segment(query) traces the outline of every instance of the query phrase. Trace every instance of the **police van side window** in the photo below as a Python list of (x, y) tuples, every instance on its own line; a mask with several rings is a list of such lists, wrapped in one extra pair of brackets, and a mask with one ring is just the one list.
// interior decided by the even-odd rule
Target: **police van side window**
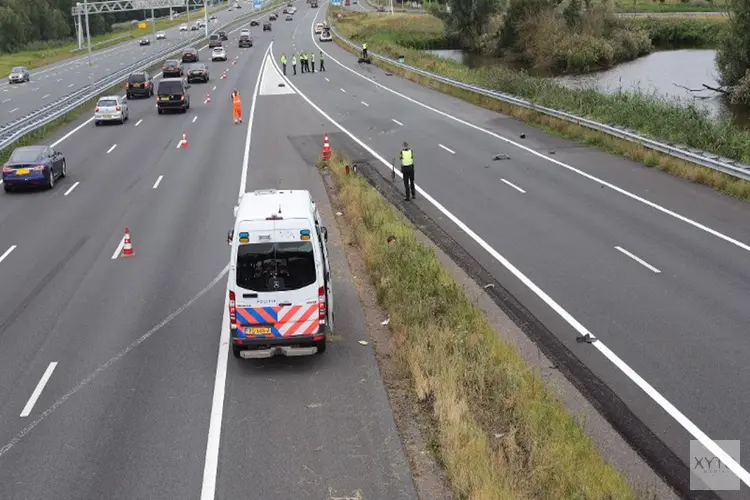
[(312, 241), (243, 244), (238, 247), (236, 274), (238, 287), (258, 292), (269, 292), (294, 290), (303, 288), (316, 282), (316, 270), (314, 250)]

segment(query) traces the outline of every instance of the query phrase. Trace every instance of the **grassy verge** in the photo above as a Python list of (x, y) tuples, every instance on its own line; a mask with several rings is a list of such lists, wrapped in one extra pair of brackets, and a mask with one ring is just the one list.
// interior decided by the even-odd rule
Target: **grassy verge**
[[(750, 131), (734, 126), (729, 120), (713, 120), (703, 110), (690, 106), (681, 106), (654, 96), (641, 93), (621, 93), (607, 94), (594, 90), (571, 89), (548, 79), (538, 78), (501, 66), (474, 69), (418, 50), (403, 47), (388, 41), (368, 41), (370, 51), (394, 58), (404, 54), (407, 63), (458, 80), (501, 91), (531, 100), (540, 105), (563, 110), (604, 123), (623, 126), (657, 140), (687, 145), (750, 164)], [(618, 154), (691, 181), (709, 186), (736, 198), (750, 201), (750, 183), (706, 168), (669, 157), (623, 140), (538, 113), (446, 85), (373, 59), (373, 63), (395, 74), (483, 107), (500, 112), (544, 129), (554, 134)], [(351, 18), (362, 15), (375, 16), (377, 14), (355, 14), (350, 12), (334, 23), (344, 36), (355, 41), (362, 39)], [(353, 49), (334, 37), (341, 47), (353, 53)]]
[[(411, 225), (360, 176), (347, 176), (344, 172), (345, 159), (335, 151), (332, 160), (318, 166), (332, 170), (338, 195), (347, 220), (377, 291), (378, 302), (389, 312), (395, 354), (410, 374), (416, 395), (434, 411), (437, 459), (445, 467), (457, 498), (490, 499), (634, 499), (640, 496), (599, 454), (581, 426), (549, 392), (540, 376), (523, 361), (515, 348), (500, 340), (482, 312), (473, 306), (463, 290), (441, 265), (433, 251), (419, 242)], [(396, 245), (386, 243), (390, 235), (396, 236)]]
[(615, 9), (620, 12), (638, 12), (661, 13), (698, 12), (716, 12), (726, 10), (726, 2), (721, 0), (714, 1), (706, 0), (691, 0), (687, 1), (675, 0), (661, 0), (657, 1), (641, 0), (615, 0)]
[[(85, 54), (85, 51), (71, 52), (78, 47), (77, 41), (63, 42), (57, 44), (50, 42), (40, 47), (11, 54), (0, 54), (0, 76), (7, 76), (14, 66), (23, 66), (32, 69), (63, 61), (67, 59)], [(109, 33), (90, 38), (92, 44), (100, 44), (93, 50), (100, 50), (134, 39), (151, 35), (151, 24), (147, 23), (148, 29), (131, 28), (117, 29)], [(166, 29), (186, 22), (185, 15), (173, 20), (167, 19), (157, 19), (155, 23), (157, 31)], [(208, 10), (213, 13), (216, 10)], [(222, 9), (227, 7), (223, 5)]]

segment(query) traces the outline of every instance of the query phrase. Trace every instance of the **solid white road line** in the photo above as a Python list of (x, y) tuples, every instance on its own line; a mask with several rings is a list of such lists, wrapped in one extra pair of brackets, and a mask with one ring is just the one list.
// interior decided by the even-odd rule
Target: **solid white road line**
[(124, 234), (111, 258), (112, 260), (116, 260), (119, 256), (122, 251), (124, 246), (125, 237)]
[(399, 121), (395, 119), (392, 119), (393, 122), (400, 126), (404, 126), (402, 125), (404, 124)]
[(440, 147), (445, 150), (452, 154), (456, 155), (456, 152), (447, 147), (442, 144), (439, 144), (439, 148)]
[(75, 182), (64, 194), (64, 196), (68, 196), (80, 183), (81, 182)]
[(163, 175), (160, 175), (157, 179), (153, 186), (153, 189), (157, 189), (161, 182), (163, 178)]
[(14, 113), (14, 112), (19, 110), (21, 108), (15, 108), (11, 110), (10, 109), (9, 113)]
[(139, 119), (135, 124), (134, 126), (136, 127), (140, 125), (142, 123), (143, 119)]
[(29, 416), (33, 408), (50, 378), (58, 363), (56, 362), (51, 362), (48, 366), (43, 375), (22, 411), (20, 417), (24, 418)]
[(513, 188), (517, 190), (522, 193), (526, 193), (527, 192), (516, 185), (507, 180), (503, 178), (501, 181)]
[(629, 257), (655, 273), (661, 273), (661, 271), (640, 258), (623, 248), (619, 246), (615, 246), (614, 248)]
[(363, 101), (360, 102), (364, 105), (364, 106), (369, 107), (369, 104)]
[[(230, 340), (228, 319), (228, 295), (225, 291), (225, 299), (221, 330), (215, 381), (205, 459), (202, 487), (200, 500), (215, 500), (220, 445), (226, 384), (228, 355)], [(238, 196), (238, 200), (246, 192), (247, 175), (254, 118), (258, 93), (266, 62), (273, 43), (270, 43), (263, 56), (261, 66), (255, 85), (248, 122)]]
[(0, 263), (4, 261), (17, 247), (17, 245), (12, 245), (1, 255), (0, 256)]
[[(708, 450), (718, 458), (747, 485), (750, 486), (750, 473), (701, 430), (679, 410), (601, 341), (597, 339), (594, 343), (590, 344), (623, 373)], [(502, 255), (435, 199), (417, 185), (416, 189), (419, 193), (511, 273), (561, 317), (582, 336), (594, 336), (576, 319)], [(289, 79), (285, 78), (287, 85), (323, 116), (382, 163), (386, 168), (391, 169), (391, 163), (338, 123), (295, 87)], [(345, 66), (326, 53), (332, 59), (341, 66)], [(396, 169), (397, 176), (403, 177), (402, 173)]]
[[(548, 161), (617, 192), (631, 199), (639, 202), (665, 214), (710, 234), (731, 244), (750, 252), (750, 245), (735, 239), (698, 222), (688, 218), (606, 181), (572, 166), (538, 152), (527, 146), (521, 144), (488, 130), (439, 110), (394, 90), (348, 67), (322, 49), (313, 36), (312, 40), (314, 45), (341, 67), (361, 78), (387, 91), (419, 106), (473, 129), (479, 131), (503, 141), (542, 159)], [(315, 17), (313, 23), (317, 20), (318, 13)]]
[(117, 144), (115, 144), (109, 148), (106, 153), (106, 154), (110, 154), (117, 146)]

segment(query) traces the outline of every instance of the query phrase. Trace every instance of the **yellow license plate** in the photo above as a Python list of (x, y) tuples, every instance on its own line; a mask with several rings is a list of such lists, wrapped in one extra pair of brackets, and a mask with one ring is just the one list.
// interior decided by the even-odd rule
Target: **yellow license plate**
[(104, 118), (112, 118), (112, 115), (104, 115)]
[(164, 101), (168, 101), (171, 99), (168, 97), (161, 97), (160, 100)]
[(255, 335), (270, 335), (272, 332), (270, 327), (252, 327), (248, 329), (248, 334)]
[(19, 169), (16, 171), (17, 175), (26, 175), (30, 173), (30, 169)]

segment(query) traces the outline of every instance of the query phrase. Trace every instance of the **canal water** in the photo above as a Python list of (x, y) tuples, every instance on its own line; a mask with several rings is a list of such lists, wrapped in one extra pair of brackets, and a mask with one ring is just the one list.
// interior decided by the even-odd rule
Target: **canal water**
[[(732, 119), (737, 124), (750, 127), (750, 112), (747, 108), (730, 105), (722, 94), (704, 88), (703, 84), (718, 88), (714, 49), (682, 49), (668, 51), (657, 51), (636, 60), (621, 64), (607, 70), (576, 76), (559, 76), (551, 77), (563, 85), (580, 88), (595, 88), (604, 92), (633, 91), (651, 93), (686, 104), (694, 104), (705, 109), (714, 117), (724, 116)], [(459, 50), (437, 50), (431, 52), (439, 56), (457, 61), (473, 68), (500, 63), (494, 58), (469, 54)]]

